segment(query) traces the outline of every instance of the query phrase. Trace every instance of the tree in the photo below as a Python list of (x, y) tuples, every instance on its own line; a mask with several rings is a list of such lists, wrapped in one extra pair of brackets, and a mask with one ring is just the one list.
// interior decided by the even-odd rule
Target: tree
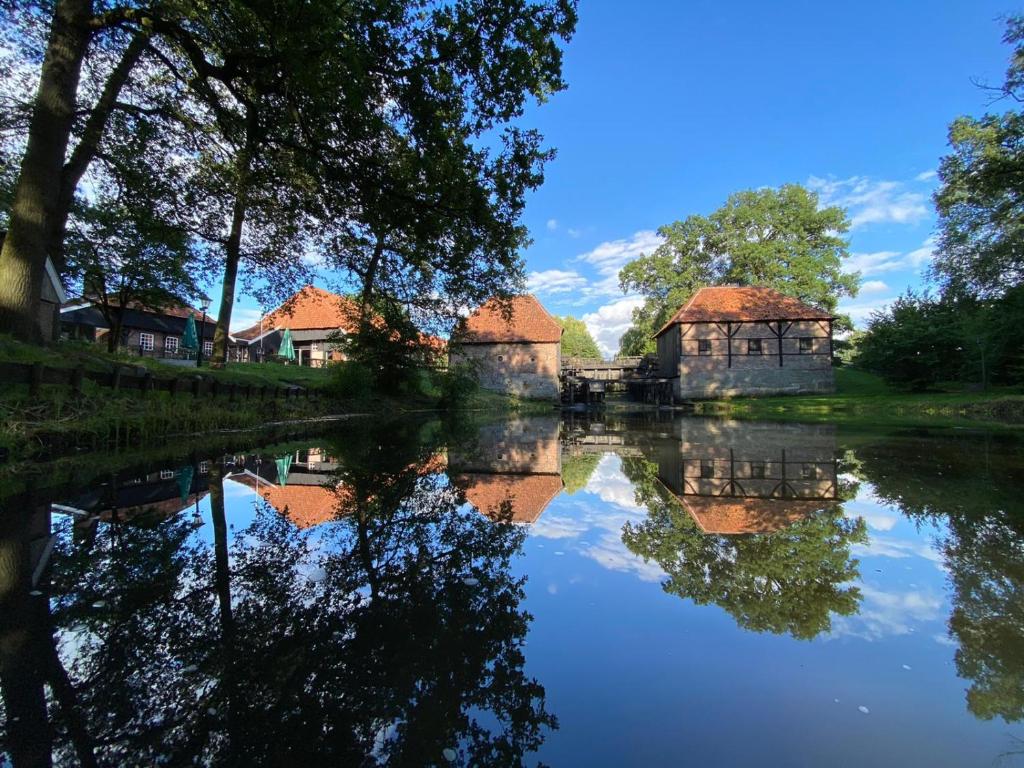
[(600, 460), (600, 455), (580, 453), (575, 455), (564, 455), (562, 461), (562, 468), (561, 473), (565, 492), (570, 495), (582, 490), (586, 487)]
[(561, 342), (562, 356), (583, 358), (598, 359), (602, 357), (599, 347), (584, 322), (570, 315), (556, 319), (564, 330)]
[(799, 185), (788, 184), (776, 189), (747, 190), (731, 195), (725, 205), (708, 216), (694, 215), (658, 229), (664, 241), (652, 254), (643, 255), (623, 267), (618, 276), (622, 291), (641, 294), (646, 301), (633, 312), (633, 323), (620, 342), (620, 353), (631, 356), (653, 351), (652, 335), (702, 286), (734, 283), (767, 286), (833, 313), (841, 296), (856, 296), (860, 275), (843, 272), (843, 260), (848, 257), (848, 243), (842, 236), (850, 227), (844, 211), (836, 206), (820, 208), (817, 195)]
[[(64, 232), (76, 188), (96, 154), (107, 123), (129, 75), (147, 47), (146, 14), (128, 6), (98, 10), (93, 0), (60, 0), (43, 6), (43, 18), (49, 18), (37, 90), (28, 109), (24, 132), (24, 144), (8, 216), (8, 233), (0, 250), (0, 330), (26, 340), (40, 340), (37, 313), (47, 255), (53, 258), (58, 268), (62, 267), (62, 248)], [(99, 68), (102, 84), (93, 105), (84, 110), (86, 118), (80, 125), (79, 139), (69, 156), (68, 151), (80, 106), (78, 101), (81, 72), (89, 52), (113, 53), (111, 66)], [(31, 27), (40, 17), (38, 8), (4, 8), (8, 18), (19, 12)]]
[[(1024, 279), (1024, 258), (1020, 246), (1024, 228), (1024, 116), (1016, 109), (1000, 115), (987, 114), (980, 118), (960, 117), (951, 124), (949, 131), (950, 154), (942, 158), (938, 171), (941, 186), (935, 193), (934, 200), (939, 216), (939, 238), (931, 271), (945, 295), (984, 297), (997, 297)], [(1024, 17), (1014, 16), (1008, 19), (1003, 41), (1014, 46), (1005, 82), (997, 92), (1019, 103), (1024, 97)]]

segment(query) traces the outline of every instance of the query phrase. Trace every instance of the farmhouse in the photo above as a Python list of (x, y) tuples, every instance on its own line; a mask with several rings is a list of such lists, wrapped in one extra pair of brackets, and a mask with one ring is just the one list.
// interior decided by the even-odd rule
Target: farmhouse
[(520, 295), (506, 301), (491, 299), (466, 319), (454, 335), (455, 343), (449, 354), (449, 364), (469, 363), (476, 368), (480, 384), (487, 389), (538, 399), (559, 398), (559, 379), (562, 328), (533, 295)]
[(342, 356), (333, 338), (357, 331), (359, 319), (359, 307), (350, 299), (310, 285), (303, 288), (276, 309), (248, 328), (231, 334), (229, 359), (241, 362), (258, 362), (277, 355), (286, 329), (291, 331), (296, 360), (299, 365), (319, 367), (332, 360), (341, 360)]
[(676, 399), (792, 393), (832, 392), (834, 388), (832, 365), (832, 315), (770, 288), (750, 286), (703, 287), (674, 315), (656, 335), (660, 375), (673, 380), (673, 393)]
[(185, 359), (193, 355), (182, 346), (188, 318), (193, 316), (197, 334), (203, 341), (203, 357), (209, 357), (212, 353), (213, 341), (216, 319), (184, 304), (177, 304), (155, 309), (133, 302), (121, 307), (113, 298), (109, 302), (108, 312), (110, 319), (104, 314), (100, 301), (87, 297), (81, 297), (65, 303), (60, 310), (61, 338), (107, 343), (109, 334), (113, 332), (113, 321), (120, 317), (121, 327), (117, 348), (142, 356), (169, 359)]

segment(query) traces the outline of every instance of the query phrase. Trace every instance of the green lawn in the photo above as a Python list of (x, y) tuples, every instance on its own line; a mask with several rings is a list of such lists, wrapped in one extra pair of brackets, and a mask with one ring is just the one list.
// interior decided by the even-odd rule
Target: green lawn
[(907, 392), (892, 387), (878, 376), (855, 368), (841, 367), (836, 370), (836, 393), (826, 395), (801, 395), (712, 401), (698, 404), (699, 413), (723, 415), (740, 418), (805, 421), (834, 421), (863, 424), (896, 425), (987, 425), (999, 424), (1015, 427), (1024, 426), (1024, 391), (1020, 388), (994, 388), (984, 392), (951, 387), (920, 393)]
[(114, 365), (143, 367), (157, 377), (167, 378), (192, 377), (198, 374), (230, 384), (261, 386), (292, 385), (313, 388), (326, 386), (329, 377), (326, 370), (278, 363), (229, 363), (225, 369), (217, 370), (204, 366), (200, 368), (172, 365), (157, 359), (122, 353), (110, 354), (100, 345), (82, 342), (70, 342), (44, 347), (39, 347), (18, 342), (7, 336), (0, 336), (0, 362), (38, 363), (54, 368), (72, 368), (80, 366), (93, 371), (110, 370)]

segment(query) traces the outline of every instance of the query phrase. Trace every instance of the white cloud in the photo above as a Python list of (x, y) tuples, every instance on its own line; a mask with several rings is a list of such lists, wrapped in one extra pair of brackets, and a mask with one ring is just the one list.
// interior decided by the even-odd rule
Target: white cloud
[(857, 614), (849, 617), (838, 617), (834, 620), (832, 637), (851, 636), (871, 641), (890, 636), (906, 635), (921, 625), (939, 620), (943, 614), (943, 602), (940, 594), (914, 590), (906, 592), (887, 592), (868, 585), (861, 585), (863, 601)]
[(606, 569), (634, 574), (643, 581), (652, 582), (660, 582), (665, 575), (664, 571), (655, 563), (645, 561), (628, 550), (623, 543), (619, 535), (611, 533), (606, 533), (596, 542), (583, 547), (580, 552), (584, 556), (592, 559)]
[(914, 180), (922, 182), (929, 181), (937, 176), (937, 172), (934, 170), (930, 170), (917, 174)]
[(568, 228), (567, 232), (571, 238), (577, 239), (582, 236), (583, 232), (582, 230), (575, 228)]
[(838, 307), (838, 311), (843, 314), (848, 315), (855, 325), (861, 325), (867, 321), (874, 312), (883, 310), (894, 300), (890, 297), (871, 302), (856, 302), (852, 303), (840, 302)]
[(261, 311), (256, 308), (241, 308), (235, 307), (232, 312), (231, 325), (232, 332), (240, 331), (250, 327), (258, 323), (262, 315)]
[(635, 296), (627, 296), (600, 307), (594, 312), (584, 314), (582, 319), (597, 343), (603, 355), (612, 356), (618, 351), (620, 337), (630, 327), (632, 320), (632, 311), (643, 304), (643, 298)]
[(865, 294), (885, 292), (889, 290), (889, 286), (882, 280), (870, 280), (863, 282), (860, 288), (860, 293)]
[(538, 272), (530, 272), (527, 277), (527, 284), (530, 291), (537, 294), (549, 294), (566, 293), (579, 290), (587, 285), (587, 280), (576, 271), (551, 269)]
[(906, 183), (898, 181), (876, 180), (861, 176), (855, 176), (845, 179), (823, 178), (812, 176), (807, 181), (808, 187), (817, 192), (823, 205), (837, 205), (847, 209), (851, 219), (851, 228), (855, 229), (862, 226), (881, 223), (915, 224), (925, 219), (931, 214), (925, 193), (908, 190)]
[(546, 226), (549, 231), (554, 231), (558, 229), (558, 221), (553, 218), (546, 221)]
[(595, 269), (601, 279), (588, 286), (588, 294), (613, 296), (621, 294), (618, 284), (618, 273), (624, 265), (642, 255), (650, 254), (664, 241), (654, 230), (640, 230), (628, 238), (603, 242), (591, 250), (578, 256), (576, 260), (588, 263)]
[[(843, 263), (843, 270), (847, 272), (860, 272), (863, 277), (908, 269), (921, 272), (929, 265), (934, 255), (935, 237), (930, 237), (922, 243), (921, 247), (906, 253), (895, 251), (881, 251), (870, 253), (854, 253)], [(868, 282), (862, 287), (867, 288)]]

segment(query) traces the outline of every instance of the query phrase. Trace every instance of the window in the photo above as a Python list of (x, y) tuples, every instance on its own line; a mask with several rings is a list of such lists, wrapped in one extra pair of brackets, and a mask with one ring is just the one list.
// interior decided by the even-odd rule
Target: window
[(498, 355), (497, 358), (498, 361), (503, 361), (504, 359), (503, 355)]
[(803, 463), (801, 470), (801, 478), (805, 480), (815, 480), (818, 476), (818, 468), (816, 464), (808, 463)]
[(212, 355), (213, 349), (213, 341), (203, 341), (203, 351), (206, 356)]
[(698, 342), (698, 354), (704, 356), (711, 355), (711, 339), (699, 339)]
[(536, 358), (535, 356), (531, 356), (530, 358), (530, 362), (536, 362)]
[(207, 459), (207, 461), (203, 461), (199, 462), (198, 468), (200, 474), (208, 474), (209, 472), (210, 463)]
[(715, 466), (713, 460), (701, 460), (700, 475), (701, 478), (715, 478)]
[(759, 355), (763, 354), (762, 345), (762, 339), (749, 339), (747, 343), (747, 355)]
[(174, 353), (178, 351), (179, 343), (179, 339), (174, 336), (169, 336), (165, 338), (165, 351), (168, 352)]
[(750, 477), (753, 479), (765, 479), (766, 475), (766, 471), (765, 462), (761, 461), (752, 461), (750, 464)]
[(799, 339), (799, 354), (809, 354), (813, 353), (813, 338), (809, 337), (803, 337)]
[(140, 333), (139, 340), (140, 349), (146, 351), (152, 351), (154, 348), (154, 337), (152, 333)]
[(176, 472), (173, 470), (161, 470), (159, 474), (161, 480), (168, 480), (173, 478), (176, 476)]

